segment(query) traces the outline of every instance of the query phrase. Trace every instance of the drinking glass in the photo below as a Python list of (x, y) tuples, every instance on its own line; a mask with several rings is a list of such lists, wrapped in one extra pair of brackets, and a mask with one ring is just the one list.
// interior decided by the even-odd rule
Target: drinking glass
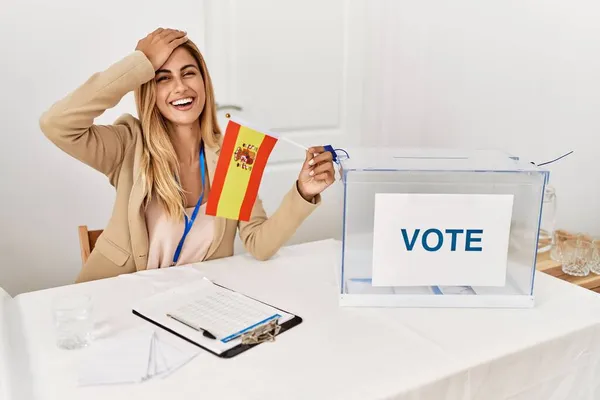
[(55, 298), (53, 304), (53, 314), (56, 333), (57, 346), (63, 349), (77, 349), (89, 346), (91, 344), (93, 327), (94, 322), (92, 316), (92, 302), (90, 297), (86, 295), (66, 295)]
[(576, 276), (586, 276), (590, 273), (590, 269), (592, 249), (592, 243), (589, 241), (578, 239), (570, 239), (564, 242), (564, 245), (562, 257), (562, 271), (566, 274)]
[(600, 276), (600, 239), (597, 239), (592, 241), (592, 252), (590, 264), (590, 270), (595, 274), (599, 274)]
[(554, 233), (552, 243), (552, 247), (550, 255), (551, 259), (560, 263), (563, 261), (564, 245), (566, 241), (572, 239), (576, 239), (578, 235), (575, 235), (567, 231), (563, 230), (556, 230)]

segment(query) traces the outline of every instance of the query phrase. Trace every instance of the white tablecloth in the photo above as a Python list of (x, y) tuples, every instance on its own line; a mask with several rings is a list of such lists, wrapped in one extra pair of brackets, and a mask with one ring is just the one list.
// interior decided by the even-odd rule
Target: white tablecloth
[[(332, 240), (284, 248), (269, 262), (258, 262), (245, 255), (184, 267), (150, 271), (21, 295), (14, 298), (19, 310), (19, 320), (10, 321), (20, 331), (25, 352), (31, 392), (30, 396), (40, 400), (53, 399), (195, 399), (442, 399), (515, 400), (600, 399), (600, 295), (540, 273), (536, 277), (536, 307), (531, 309), (376, 309), (339, 307), (336, 279), (332, 266), (339, 252), (338, 244)], [(263, 344), (232, 359), (222, 359), (205, 352), (166, 379), (156, 379), (133, 385), (77, 387), (77, 368), (86, 350), (70, 351), (57, 349), (54, 342), (50, 301), (55, 295), (76, 292), (91, 294), (94, 300), (98, 339), (147, 323), (131, 314), (131, 304), (136, 300), (198, 277), (206, 276), (221, 284), (300, 315), (305, 320), (302, 324), (279, 336), (276, 342)], [(25, 390), (18, 399), (24, 399)]]
[(0, 289), (0, 400), (7, 399), (9, 398), (9, 389), (8, 385), (11, 380), (9, 373), (9, 367), (8, 363), (9, 359), (8, 354), (9, 345), (8, 340), (8, 328), (7, 324), (8, 320), (7, 312), (8, 304), (12, 300), (8, 293), (1, 288)]

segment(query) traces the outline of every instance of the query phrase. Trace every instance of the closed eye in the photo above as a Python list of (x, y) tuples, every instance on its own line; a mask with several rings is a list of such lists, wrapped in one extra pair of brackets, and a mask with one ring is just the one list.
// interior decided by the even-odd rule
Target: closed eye
[(167, 76), (162, 76), (158, 78), (157, 78), (156, 82), (158, 83), (165, 80), (169, 79), (169, 77)]

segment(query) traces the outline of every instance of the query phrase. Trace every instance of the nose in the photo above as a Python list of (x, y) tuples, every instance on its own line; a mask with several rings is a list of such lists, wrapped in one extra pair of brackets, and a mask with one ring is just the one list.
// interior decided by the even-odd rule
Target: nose
[(174, 92), (177, 94), (183, 93), (186, 89), (186, 87), (184, 84), (183, 80), (179, 78), (178, 78), (174, 80), (175, 82)]

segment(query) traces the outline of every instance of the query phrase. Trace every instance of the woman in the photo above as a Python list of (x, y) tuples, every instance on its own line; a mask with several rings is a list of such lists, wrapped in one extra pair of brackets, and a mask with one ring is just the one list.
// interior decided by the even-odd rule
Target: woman
[[(197, 48), (182, 31), (159, 28), (138, 42), (135, 51), (104, 71), (95, 74), (72, 93), (52, 106), (40, 119), (41, 129), (49, 139), (65, 152), (106, 175), (116, 190), (116, 199), (110, 220), (77, 278), (77, 283), (147, 269), (168, 267), (224, 257), (232, 255), (237, 230), (247, 250), (259, 260), (268, 259), (290, 238), (299, 226), (320, 203), (320, 193), (334, 182), (332, 155), (321, 147), (310, 148), (298, 177), (274, 214), (268, 219), (259, 198), (255, 203), (250, 220), (246, 222), (207, 216), (204, 211), (219, 154), (222, 136), (217, 123), (215, 101), (211, 80), (202, 56)], [(112, 125), (94, 125), (94, 120), (106, 110), (113, 107), (130, 91), (134, 90), (139, 120), (125, 113)], [(197, 215), (187, 235), (183, 237), (184, 229), (197, 208)]]

